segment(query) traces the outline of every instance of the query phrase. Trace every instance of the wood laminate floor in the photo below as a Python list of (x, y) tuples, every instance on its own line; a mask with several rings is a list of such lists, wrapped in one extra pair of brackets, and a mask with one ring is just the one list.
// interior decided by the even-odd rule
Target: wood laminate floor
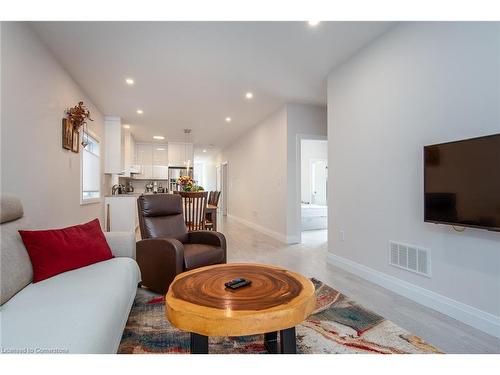
[(252, 229), (226, 217), (219, 216), (219, 230), (226, 235), (228, 246), (228, 262), (252, 262), (273, 264), (319, 279), (377, 313), (427, 341), (447, 353), (500, 353), (500, 340), (445, 315), (416, 303), (406, 298), (327, 263), (327, 231), (311, 231), (303, 232), (303, 244), (286, 245), (266, 235)]

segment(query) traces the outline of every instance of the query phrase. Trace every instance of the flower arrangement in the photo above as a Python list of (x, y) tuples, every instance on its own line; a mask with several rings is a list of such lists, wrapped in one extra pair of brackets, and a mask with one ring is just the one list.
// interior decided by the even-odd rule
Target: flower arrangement
[(177, 184), (180, 185), (183, 191), (188, 191), (194, 192), (201, 191), (205, 190), (200, 186), (195, 184), (193, 180), (190, 176), (184, 175), (185, 176), (180, 176), (177, 180)]

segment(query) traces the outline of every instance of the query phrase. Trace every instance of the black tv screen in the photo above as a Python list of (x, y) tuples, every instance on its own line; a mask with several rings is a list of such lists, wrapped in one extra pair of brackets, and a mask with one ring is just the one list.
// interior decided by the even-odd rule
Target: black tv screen
[(500, 134), (440, 144), (424, 146), (424, 214), (426, 222), (440, 223), (500, 231)]

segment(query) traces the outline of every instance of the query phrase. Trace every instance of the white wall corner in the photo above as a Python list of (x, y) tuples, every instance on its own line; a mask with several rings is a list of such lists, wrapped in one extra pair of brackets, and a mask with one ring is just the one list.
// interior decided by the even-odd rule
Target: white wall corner
[(343, 269), (398, 294), (453, 318), (493, 336), (500, 338), (500, 317), (489, 313), (421, 287), (415, 285), (373, 269), (348, 259), (329, 253), (327, 258), (327, 262), (332, 265)]
[(288, 235), (287, 238), (286, 243), (289, 244), (296, 244), (301, 243), (301, 239), (299, 235)]

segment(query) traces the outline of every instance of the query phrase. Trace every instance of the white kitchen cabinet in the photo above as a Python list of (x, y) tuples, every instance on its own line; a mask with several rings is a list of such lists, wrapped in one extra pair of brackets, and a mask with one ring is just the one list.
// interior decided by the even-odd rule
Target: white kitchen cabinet
[(105, 143), (105, 162), (104, 173), (113, 174), (119, 174), (124, 172), (124, 153), (122, 128), (121, 117), (105, 116), (104, 121)]
[(186, 167), (186, 161), (190, 159), (190, 166), (193, 166), (194, 154), (194, 148), (192, 143), (176, 142), (168, 142), (168, 162), (169, 166), (176, 167)]
[(141, 173), (136, 175), (135, 178), (142, 179), (168, 179), (168, 147), (166, 144), (138, 143), (136, 146), (136, 164), (141, 166)]
[(136, 175), (135, 174), (135, 178), (144, 179), (148, 179), (152, 178), (153, 174), (153, 151), (152, 153), (153, 148), (151, 143), (136, 143), (136, 164), (141, 165), (141, 173)]
[(152, 179), (168, 179), (168, 146), (163, 144), (154, 144), (152, 152), (153, 152), (153, 171)]
[(105, 134), (105, 168), (104, 173), (113, 174), (118, 174), (126, 176), (130, 176), (129, 171), (131, 165), (133, 164), (135, 155), (135, 142), (132, 135), (128, 129), (123, 129), (120, 117), (105, 116), (104, 122)]
[(113, 196), (105, 197), (105, 205), (106, 213), (105, 228), (110, 231), (118, 231), (135, 232), (138, 226), (137, 199), (138, 195), (117, 195)]
[(129, 129), (123, 129), (122, 134), (122, 145), (124, 152), (124, 177), (130, 177), (130, 169), (131, 165), (135, 164), (135, 141)]

